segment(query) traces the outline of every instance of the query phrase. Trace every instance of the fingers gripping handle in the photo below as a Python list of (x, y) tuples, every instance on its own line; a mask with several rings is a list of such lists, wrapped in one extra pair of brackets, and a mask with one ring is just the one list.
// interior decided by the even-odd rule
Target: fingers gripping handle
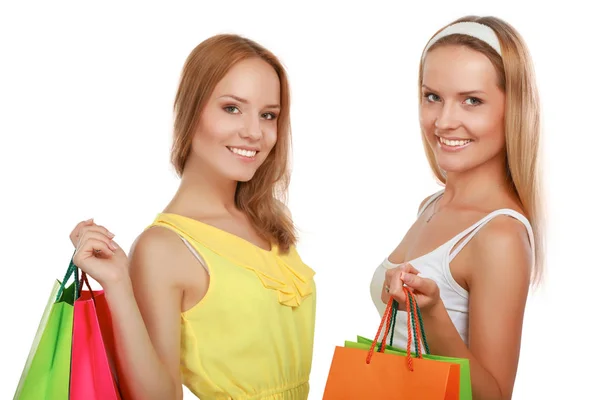
[[(422, 358), (422, 354), (421, 344), (424, 349), (426, 354), (429, 354), (429, 348), (425, 334), (421, 312), (413, 293), (406, 287), (403, 288), (406, 297), (407, 325), (407, 352), (406, 356), (409, 368), (412, 372), (413, 368), (411, 348), (414, 337), (415, 349), (415, 354), (417, 358)], [(367, 356), (366, 363), (370, 363), (377, 341), (385, 325), (384, 336), (376, 352), (384, 352), (386, 345), (388, 334), (390, 337), (390, 346), (392, 345), (395, 325), (398, 308), (398, 302), (391, 296), (382, 317), (379, 328)]]
[(61, 282), (55, 301), (59, 301), (72, 275), (74, 282), (75, 286), (74, 295), (73, 301), (77, 300), (80, 295), (81, 287), (85, 284), (90, 292), (92, 299), (94, 299), (94, 295), (86, 275), (85, 272), (81, 271), (81, 281), (79, 275), (79, 269), (74, 263), (73, 259), (75, 252), (71, 258), (71, 259), (63, 280)]

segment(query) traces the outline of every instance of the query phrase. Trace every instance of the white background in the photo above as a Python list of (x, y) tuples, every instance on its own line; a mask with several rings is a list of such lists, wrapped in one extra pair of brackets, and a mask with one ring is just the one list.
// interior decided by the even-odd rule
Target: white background
[(12, 398), (53, 280), (62, 277), (72, 252), (68, 234), (78, 221), (92, 217), (112, 230), (124, 249), (169, 201), (179, 183), (169, 164), (173, 98), (185, 57), (200, 41), (223, 31), (246, 35), (271, 49), (286, 65), (291, 80), (294, 165), (289, 205), (301, 232), (300, 254), (316, 271), (319, 297), (310, 400), (321, 398), (334, 348), (358, 334), (373, 337), (380, 319), (369, 297), (369, 283), (375, 267), (395, 247), (414, 219), (420, 200), (438, 189), (426, 164), (419, 136), (417, 109), (417, 70), (419, 55), (428, 38), (441, 26), (464, 14), (496, 15), (512, 23), (526, 39), (534, 60), (543, 104), (545, 176), (547, 183), (548, 231), (547, 272), (545, 284), (530, 299), (525, 322), (520, 366), (513, 399), (577, 398), (588, 399), (597, 396), (599, 350), (597, 320), (598, 253), (597, 154), (600, 145), (598, 115), (597, 19), (589, 7), (572, 0), (557, 6), (520, 1), (480, 2), (454, 0), (406, 3), (369, 1), (355, 6), (347, 3), (269, 2), (164, 2), (160, 5), (128, 2), (4, 2), (0, 8), (0, 155), (2, 228), (1, 244), (2, 254), (0, 399)]

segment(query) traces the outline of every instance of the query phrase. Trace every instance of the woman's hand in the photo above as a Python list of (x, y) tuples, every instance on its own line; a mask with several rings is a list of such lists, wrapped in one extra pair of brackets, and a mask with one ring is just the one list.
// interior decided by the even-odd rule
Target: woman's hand
[(423, 313), (428, 312), (438, 306), (443, 304), (440, 297), (439, 288), (435, 281), (418, 276), (420, 272), (414, 268), (411, 264), (406, 263), (394, 268), (386, 271), (384, 285), (383, 285), (381, 298), (383, 302), (387, 304), (391, 295), (399, 304), (399, 309), (406, 311), (405, 308), (406, 300), (406, 296), (403, 290), (404, 285), (412, 291), (419, 307)]
[(100, 283), (105, 290), (113, 285), (128, 282), (129, 278), (129, 262), (126, 254), (116, 243), (113, 239), (115, 235), (105, 228), (94, 223), (93, 220), (90, 220), (81, 222), (75, 227), (70, 236), (72, 242), (76, 248), (76, 250), (73, 260), (74, 264), (84, 272)]

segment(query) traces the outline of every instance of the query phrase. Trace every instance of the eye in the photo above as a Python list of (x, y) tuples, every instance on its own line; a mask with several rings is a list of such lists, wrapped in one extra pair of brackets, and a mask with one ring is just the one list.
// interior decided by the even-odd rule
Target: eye
[(240, 111), (238, 107), (234, 106), (227, 106), (223, 108), (223, 110), (231, 114), (235, 114), (240, 113)]
[(480, 99), (474, 97), (470, 97), (466, 99), (466, 103), (469, 105), (473, 106), (477, 106), (483, 103)]
[(436, 102), (440, 101), (440, 100), (439, 96), (433, 93), (425, 93), (424, 96), (428, 102)]
[(262, 114), (261, 117), (267, 120), (275, 120), (277, 117), (276, 113), (268, 112)]

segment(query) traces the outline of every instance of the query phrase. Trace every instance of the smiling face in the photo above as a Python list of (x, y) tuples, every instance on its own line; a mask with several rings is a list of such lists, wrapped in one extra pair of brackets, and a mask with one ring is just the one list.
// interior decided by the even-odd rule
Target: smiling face
[(195, 157), (194, 165), (209, 173), (232, 181), (245, 182), (250, 180), (265, 160), (277, 142), (277, 121), (280, 108), (280, 82), (276, 70), (261, 58), (250, 58), (236, 63), (216, 86), (202, 111), (193, 139), (190, 157)]
[(427, 55), (423, 67), (422, 94), (420, 106), (420, 120), (421, 128), (440, 168), (448, 173), (464, 172), (496, 160), (504, 162), (505, 152), (504, 113), (505, 95), (498, 85), (497, 73), (491, 61), (483, 54), (464, 46), (444, 45), (431, 50)]

